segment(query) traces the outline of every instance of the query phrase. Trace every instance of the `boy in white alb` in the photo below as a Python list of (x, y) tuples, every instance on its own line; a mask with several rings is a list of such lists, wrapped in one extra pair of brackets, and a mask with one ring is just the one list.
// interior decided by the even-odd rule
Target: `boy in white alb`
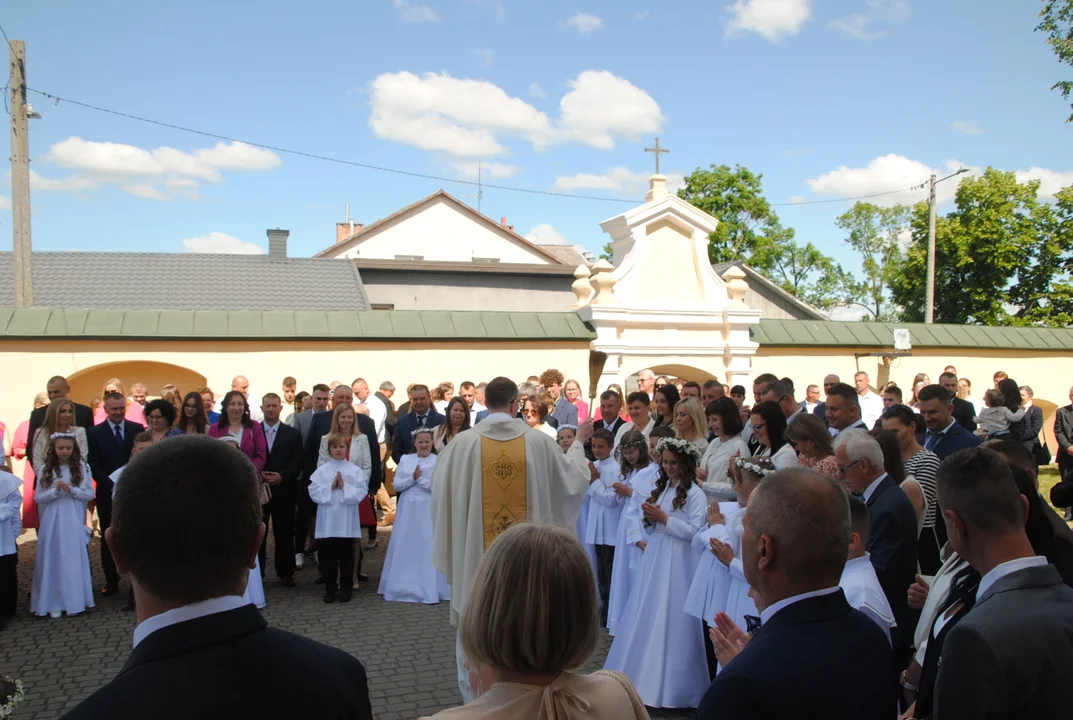
[(619, 520), (624, 504), (623, 498), (615, 491), (614, 486), (622, 477), (620, 464), (610, 456), (615, 437), (605, 428), (594, 432), (591, 442), (591, 447), (594, 458), (593, 466), (600, 474), (591, 482), (587, 492), (589, 503), (585, 542), (594, 546), (597, 563), (597, 581), (601, 600), (602, 624), (606, 624)]
[(870, 523), (867, 505), (862, 499), (851, 495), (849, 499), (851, 519), (851, 539), (848, 558), (839, 584), (843, 591), (850, 606), (858, 609), (879, 625), (890, 641), (891, 628), (896, 626), (895, 617), (879, 582), (868, 553), (865, 550), (870, 536)]
[(354, 540), (362, 538), (358, 506), (368, 494), (368, 477), (362, 470), (346, 459), (349, 438), (341, 434), (332, 434), (328, 443), (331, 459), (319, 467), (310, 477), (309, 497), (318, 505), (315, 532), (320, 566), (325, 582), (324, 603), (335, 602), (337, 590), (342, 603), (352, 599), (355, 555)]

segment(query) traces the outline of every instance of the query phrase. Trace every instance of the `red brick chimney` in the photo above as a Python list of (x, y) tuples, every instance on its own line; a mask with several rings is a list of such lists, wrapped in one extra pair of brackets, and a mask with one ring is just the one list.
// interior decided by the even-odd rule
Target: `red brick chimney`
[(341, 222), (336, 224), (336, 244), (341, 243), (362, 229), (365, 224), (350, 222)]

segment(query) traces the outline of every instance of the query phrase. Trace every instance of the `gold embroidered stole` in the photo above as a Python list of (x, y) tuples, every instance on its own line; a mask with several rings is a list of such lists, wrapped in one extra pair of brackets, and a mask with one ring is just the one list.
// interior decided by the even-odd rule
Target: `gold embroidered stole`
[(484, 548), (487, 549), (495, 538), (516, 523), (523, 522), (527, 516), (527, 483), (525, 434), (512, 440), (498, 441), (485, 437), (481, 437), (481, 456)]

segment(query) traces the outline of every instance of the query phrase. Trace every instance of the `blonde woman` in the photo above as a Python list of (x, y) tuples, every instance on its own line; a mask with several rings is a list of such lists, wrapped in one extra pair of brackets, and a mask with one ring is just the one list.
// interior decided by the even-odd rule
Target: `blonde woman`
[[(111, 378), (105, 383), (99, 398), (105, 398), (112, 393), (118, 393), (124, 396), (126, 403), (126, 409), (125, 420), (145, 426), (146, 424), (143, 408), (140, 404), (132, 402), (126, 394), (123, 383), (117, 378)], [(102, 402), (94, 411), (93, 421), (95, 425), (104, 422), (107, 416)]]
[(54, 433), (74, 433), (82, 458), (88, 458), (88, 442), (85, 429), (75, 424), (75, 405), (73, 401), (65, 398), (51, 402), (46, 412), (44, 424), (36, 430), (33, 441), (31, 458), (34, 469), (40, 467), (45, 461), (50, 436)]
[(699, 452), (703, 457), (708, 445), (704, 411), (700, 401), (693, 397), (689, 397), (678, 402), (674, 408), (674, 427), (676, 437), (687, 440), (697, 447)]
[[(371, 477), (372, 465), (372, 453), (368, 438), (362, 433), (357, 424), (355, 407), (348, 403), (341, 403), (335, 407), (329, 433), (321, 438), (318, 456), (318, 467), (332, 460), (327, 442), (332, 435), (340, 434), (351, 438), (346, 458), (350, 462), (361, 469), (367, 478)], [(376, 525), (376, 518), (370, 498), (366, 497), (359, 505), (360, 525), (365, 528)], [(358, 573), (360, 574), (361, 560), (359, 556)], [(375, 541), (366, 547), (376, 547)]]
[(563, 387), (563, 392), (568, 402), (574, 405), (578, 410), (579, 423), (589, 418), (589, 405), (582, 397), (582, 392), (581, 387), (577, 380), (573, 379), (567, 379)]
[(478, 697), (470, 703), (436, 713), (434, 719), (513, 720), (520, 718), (545, 718), (549, 720), (641, 720), (649, 717), (631, 681), (621, 673), (603, 670), (587, 675), (575, 672), (587, 663), (600, 639), (598, 598), (588, 557), (573, 532), (550, 525), (520, 524), (508, 529), (493, 542), (478, 565), (469, 596), (460, 619), (459, 642), (468, 664), (471, 686)]
[(182, 418), (182, 406), (183, 396), (178, 387), (173, 384), (168, 384), (162, 388), (160, 397), (172, 404), (175, 409), (175, 418)]

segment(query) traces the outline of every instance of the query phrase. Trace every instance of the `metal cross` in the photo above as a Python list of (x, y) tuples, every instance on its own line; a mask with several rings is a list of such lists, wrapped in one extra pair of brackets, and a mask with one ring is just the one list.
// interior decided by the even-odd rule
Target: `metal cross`
[(644, 151), (654, 153), (655, 157), (655, 173), (660, 175), (660, 155), (669, 153), (670, 149), (662, 148), (660, 146), (659, 138), (655, 137), (654, 147), (650, 148), (645, 148)]

